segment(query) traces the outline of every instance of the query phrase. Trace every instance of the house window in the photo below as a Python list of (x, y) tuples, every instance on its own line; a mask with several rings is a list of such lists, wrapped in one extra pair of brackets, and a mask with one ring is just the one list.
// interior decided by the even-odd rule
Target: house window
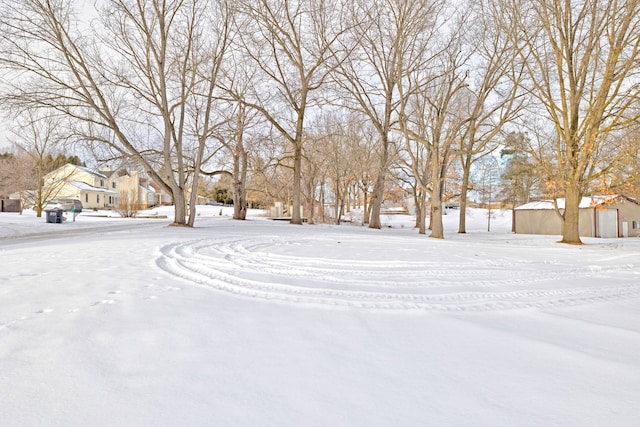
[(112, 184), (112, 188), (115, 189), (116, 188), (116, 184), (114, 181)]
[(89, 201), (88, 194), (89, 193), (85, 194), (85, 202), (88, 203)]
[(98, 195), (96, 195), (96, 200), (98, 204), (100, 201), (100, 196)]
[(104, 180), (100, 180), (100, 187), (103, 188), (104, 188)]
[(640, 220), (634, 220), (636, 221), (632, 221), (632, 228), (635, 229), (640, 229)]

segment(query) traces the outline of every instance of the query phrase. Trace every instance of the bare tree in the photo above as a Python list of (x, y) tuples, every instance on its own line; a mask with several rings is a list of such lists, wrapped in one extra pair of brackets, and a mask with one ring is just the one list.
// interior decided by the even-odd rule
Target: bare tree
[(10, 129), (13, 135), (13, 145), (16, 149), (12, 162), (11, 168), (2, 180), (11, 185), (13, 192), (19, 192), (23, 206), (32, 206), (36, 211), (37, 217), (41, 217), (43, 208), (48, 200), (56, 198), (64, 182), (58, 182), (48, 186), (45, 182), (45, 175), (62, 165), (57, 163), (52, 155), (61, 148), (62, 138), (57, 132), (57, 117), (40, 114), (36, 111), (27, 110), (15, 118), (14, 126)]
[(442, 203), (447, 172), (458, 144), (464, 133), (464, 125), (467, 119), (463, 109), (468, 101), (463, 90), (467, 88), (468, 68), (471, 54), (462, 49), (460, 33), (464, 31), (466, 15), (461, 13), (455, 18), (456, 25), (440, 33), (438, 50), (431, 60), (431, 68), (428, 73), (420, 72), (412, 74), (400, 87), (402, 93), (408, 93), (403, 99), (400, 108), (400, 128), (406, 140), (416, 142), (425, 146), (427, 151), (426, 159), (428, 163), (426, 176), (422, 176), (422, 188), (425, 178), (430, 179), (428, 190), (431, 196), (430, 203), (430, 238), (445, 238), (442, 218), (443, 210)]
[(231, 178), (232, 182), (234, 212), (233, 219), (245, 221), (247, 212), (247, 182), (249, 170), (249, 150), (246, 143), (247, 131), (253, 124), (255, 114), (242, 102), (230, 101), (227, 110), (228, 117), (225, 123), (220, 125), (212, 135), (221, 145), (222, 151), (220, 156), (213, 156), (206, 161), (207, 166), (219, 166), (214, 171), (203, 170), (202, 174), (210, 176), (225, 175)]
[(470, 74), (466, 89), (468, 98), (466, 133), (460, 140), (459, 158), (462, 169), (462, 177), (460, 197), (460, 212), (458, 233), (466, 233), (466, 218), (467, 196), (472, 164), (479, 159), (492, 153), (499, 147), (498, 137), (505, 125), (516, 118), (523, 106), (523, 99), (519, 95), (519, 87), (523, 73), (522, 67), (513, 67), (513, 62), (518, 52), (510, 37), (510, 32), (499, 25), (498, 18), (502, 12), (500, 3), (493, 0), (484, 0), (470, 4), (472, 16), (467, 23), (469, 29), (462, 34), (465, 49), (471, 51), (473, 66), (469, 68)]
[[(194, 118), (191, 127), (195, 131), (197, 142), (193, 159), (189, 209), (189, 226), (194, 226), (198, 196), (199, 180), (203, 164), (218, 150), (214, 147), (210, 149), (212, 133), (223, 123), (227, 123), (225, 119), (215, 120), (214, 110), (218, 99), (215, 95), (231, 35), (232, 11), (227, 0), (219, 0), (211, 4), (204, 3), (200, 6), (194, 1), (189, 18), (193, 24), (185, 26), (188, 30), (185, 35), (188, 40), (193, 40), (192, 52), (185, 56), (181, 75), (186, 76), (182, 81), (182, 91), (191, 98), (193, 109), (190, 115)], [(244, 183), (246, 179), (246, 154), (244, 150), (242, 137), (245, 117), (243, 109), (237, 114), (238, 132), (234, 162), (234, 176), (239, 177), (234, 184), (237, 190), (233, 197), (240, 197), (234, 218), (246, 217), (246, 203), (244, 199)], [(211, 18), (202, 22), (203, 26), (198, 24), (198, 17), (201, 13)], [(181, 123), (189, 114), (189, 109), (182, 112)]]
[(354, 139), (354, 135), (349, 132), (349, 124), (345, 123), (342, 117), (334, 114), (323, 117), (322, 123), (318, 126), (322, 139), (322, 143), (319, 148), (324, 162), (324, 170), (332, 189), (333, 195), (334, 209), (333, 216), (335, 224), (339, 225), (349, 196), (348, 189), (355, 176), (353, 169), (354, 164), (358, 161), (353, 157)]
[[(42, 173), (38, 173), (36, 161), (33, 156), (19, 149), (13, 148), (12, 150), (0, 154), (0, 199), (15, 197), (17, 192), (21, 202), (20, 207), (21, 213), (24, 208), (33, 206), (36, 210), (38, 216), (40, 217), (44, 201), (38, 203), (38, 200), (44, 200), (47, 195), (43, 187), (34, 180), (35, 177), (42, 176)], [(36, 190), (41, 187), (41, 191)]]
[(253, 89), (245, 98), (245, 103), (262, 114), (291, 146), (293, 178), (292, 197), (293, 201), (292, 224), (302, 224), (301, 209), (301, 179), (305, 123), (308, 109), (313, 105), (312, 93), (322, 87), (331, 69), (329, 61), (332, 54), (331, 48), (343, 34), (339, 17), (343, 11), (344, 3), (326, 0), (239, 0), (236, 24), (241, 35), (237, 40), (247, 59), (255, 64), (259, 69)]
[(322, 215), (322, 221), (324, 221), (324, 193), (327, 177), (326, 169), (327, 165), (327, 160), (323, 154), (324, 136), (319, 132), (313, 132), (313, 130), (318, 130), (314, 128), (312, 131), (307, 133), (307, 140), (305, 143), (303, 155), (303, 172), (302, 176), (304, 184), (304, 189), (303, 194), (305, 201), (305, 211), (308, 224), (315, 224), (315, 219), (316, 207), (319, 203)]
[[(8, 83), (13, 90), (2, 98), (17, 109), (53, 108), (66, 117), (68, 132), (79, 140), (91, 143), (106, 156), (134, 159), (174, 199), (176, 225), (186, 225), (186, 194), (191, 172), (191, 199), (195, 200), (197, 188), (197, 172), (208, 134), (206, 112), (211, 106), (212, 87), (225, 44), (223, 0), (197, 0), (168, 2), (161, 0), (107, 0), (101, 3), (101, 22), (93, 21), (90, 27), (77, 16), (68, 0), (27, 0), (18, 3), (4, 0), (0, 17), (1, 63), (23, 78)], [(221, 32), (211, 30), (221, 28), (213, 24), (223, 22)], [(193, 202), (189, 225), (193, 225)], [(198, 121), (194, 115), (206, 117)]]
[(204, 173), (208, 175), (227, 174), (232, 178), (234, 211), (233, 219), (246, 220), (247, 208), (247, 188), (249, 169), (249, 159), (251, 150), (257, 151), (258, 143), (264, 136), (260, 134), (264, 129), (264, 120), (259, 112), (247, 105), (247, 93), (251, 90), (254, 77), (258, 71), (256, 65), (245, 60), (245, 54), (241, 50), (233, 49), (228, 52), (223, 67), (223, 71), (218, 83), (222, 93), (222, 97), (218, 114), (223, 118), (220, 126), (214, 131), (213, 136), (222, 146), (223, 154), (215, 157), (219, 169)]
[(431, 190), (431, 173), (428, 146), (408, 136), (405, 128), (404, 146), (397, 157), (397, 179), (407, 184), (410, 188), (414, 200), (416, 219), (416, 228), (418, 228), (419, 234), (426, 234), (427, 195)]
[(637, 125), (638, 116), (636, 108), (640, 86), (638, 62), (640, 55), (640, 0), (617, 1), (601, 0), (582, 1), (526, 0), (503, 0), (503, 16), (505, 29), (517, 25), (517, 31), (511, 31), (512, 43), (519, 47), (520, 61), (516, 66), (525, 68), (528, 77), (526, 88), (550, 123), (553, 135), (549, 141), (553, 151), (550, 156), (540, 156), (536, 150), (532, 150), (539, 161), (538, 166), (547, 172), (547, 181), (555, 184), (565, 199), (564, 210), (557, 210), (563, 221), (562, 243), (580, 244), (578, 208), (581, 198), (595, 182), (611, 173), (635, 151), (624, 135), (630, 127)]
[(352, 32), (353, 38), (359, 46), (347, 61), (341, 63), (335, 81), (336, 85), (348, 94), (347, 105), (367, 116), (377, 131), (381, 144), (380, 162), (377, 168), (375, 183), (373, 190), (369, 223), (370, 228), (381, 228), (380, 215), (386, 179), (390, 163), (389, 155), (393, 129), (397, 127), (397, 111), (400, 98), (398, 83), (409, 74), (425, 68), (429, 60), (428, 49), (433, 35), (437, 28), (437, 18), (444, 4), (442, 0), (410, 0), (399, 2), (387, 0), (359, 0), (354, 2), (354, 12), (346, 18), (357, 23)]
[(493, 217), (493, 206), (496, 195), (500, 191), (499, 174), (499, 165), (497, 159), (493, 156), (483, 156), (476, 164), (477, 168), (476, 172), (477, 176), (476, 181), (476, 188), (480, 198), (480, 202), (487, 210), (487, 232), (491, 232), (491, 220)]

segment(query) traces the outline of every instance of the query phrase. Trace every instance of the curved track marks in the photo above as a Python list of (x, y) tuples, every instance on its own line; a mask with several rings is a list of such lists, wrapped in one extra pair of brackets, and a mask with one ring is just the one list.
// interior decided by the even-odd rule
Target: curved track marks
[[(387, 260), (341, 259), (328, 257), (304, 256), (304, 247), (326, 244), (320, 240), (298, 240), (257, 237), (224, 241), (198, 240), (163, 247), (156, 264), (166, 272), (201, 286), (248, 297), (289, 302), (388, 310), (478, 311), (567, 306), (640, 296), (640, 285), (610, 285), (577, 287), (566, 287), (561, 284), (568, 277), (594, 278), (626, 267), (596, 267), (584, 269), (548, 262), (543, 270), (539, 270), (540, 265), (524, 261), (504, 261), (471, 260), (460, 270), (459, 259), (446, 262)], [(323, 253), (316, 249), (310, 253)]]

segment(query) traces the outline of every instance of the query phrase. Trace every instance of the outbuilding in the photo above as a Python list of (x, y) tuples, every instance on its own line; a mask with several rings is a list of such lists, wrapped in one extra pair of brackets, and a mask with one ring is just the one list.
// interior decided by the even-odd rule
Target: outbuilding
[[(640, 237), (640, 203), (632, 198), (621, 195), (612, 195), (610, 196), (593, 196), (583, 197), (579, 207), (579, 234), (583, 237), (599, 237), (604, 238), (627, 237)], [(530, 234), (561, 235), (562, 221), (556, 212), (553, 200), (545, 200), (528, 203), (515, 208), (513, 212), (514, 230), (516, 234)], [(564, 210), (564, 199), (556, 199), (561, 214)]]

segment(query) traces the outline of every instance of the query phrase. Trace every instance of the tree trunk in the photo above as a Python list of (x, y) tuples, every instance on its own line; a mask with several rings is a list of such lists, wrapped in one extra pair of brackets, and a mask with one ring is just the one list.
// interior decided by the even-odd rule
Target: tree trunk
[(323, 176), (320, 182), (320, 200), (321, 218), (321, 222), (324, 223), (326, 222), (325, 203), (325, 182), (326, 180), (324, 176)]
[(246, 187), (247, 163), (247, 155), (243, 148), (239, 148), (234, 159), (233, 185), (234, 189), (233, 199), (234, 205), (234, 210), (233, 219), (238, 220), (245, 220), (247, 212)]
[(346, 186), (346, 197), (345, 195), (346, 201), (346, 211), (347, 213), (351, 212), (351, 196), (350, 185)]
[(293, 200), (292, 207), (293, 211), (291, 215), (291, 219), (290, 223), (300, 225), (302, 224), (302, 219), (300, 211), (301, 205), (301, 181), (302, 159), (302, 148), (301, 144), (296, 144), (294, 152), (293, 186)]
[(305, 179), (306, 189), (305, 200), (305, 204), (304, 208), (306, 213), (307, 219), (307, 224), (314, 224), (315, 202), (315, 194), (316, 184), (317, 170), (314, 166), (308, 174), (309, 176)]
[(444, 239), (444, 234), (442, 216), (442, 204), (438, 197), (432, 197), (431, 204), (431, 232), (430, 237)]
[(466, 219), (467, 197), (469, 186), (470, 172), (470, 168), (471, 162), (469, 161), (463, 165), (463, 173), (461, 185), (460, 203), (459, 210), (459, 222), (458, 233), (462, 234), (466, 233)]
[(442, 193), (443, 187), (442, 166), (439, 160), (439, 155), (436, 150), (432, 155), (432, 163), (431, 168), (433, 180), (432, 187), (433, 185), (431, 196), (431, 223), (431, 233), (430, 237), (444, 239), (444, 233), (442, 217)]
[(307, 205), (306, 208), (307, 224), (311, 225), (315, 223), (314, 221), (315, 205), (315, 196), (313, 193), (314, 190), (313, 181), (309, 187), (309, 190), (311, 195), (308, 199)]
[(194, 173), (193, 182), (191, 188), (189, 203), (189, 211), (188, 220), (186, 223), (187, 226), (192, 227), (194, 226), (195, 220), (197, 213), (197, 202), (198, 196), (197, 192), (199, 177), (199, 165)]
[(174, 221), (172, 225), (178, 226), (182, 226), (187, 225), (186, 220), (186, 202), (184, 192), (179, 188), (172, 190), (171, 194), (174, 204)]
[(334, 217), (334, 221), (336, 225), (340, 225), (341, 215), (341, 197), (339, 188), (340, 188), (338, 183), (336, 186), (335, 192), (336, 198), (335, 196)]
[(416, 217), (415, 224), (415, 228), (420, 228), (420, 225), (422, 217), (422, 213), (421, 196), (420, 191), (416, 188), (415, 190), (414, 188), (414, 193), (413, 198), (414, 196), (415, 213)]
[(371, 209), (369, 228), (380, 229), (381, 227), (381, 223), (380, 214), (383, 201), (387, 167), (389, 154), (388, 153), (388, 149), (389, 143), (388, 138), (384, 137), (383, 140), (383, 152), (380, 161), (378, 174), (372, 194)]
[(418, 199), (419, 206), (419, 210), (417, 210), (419, 217), (417, 218), (419, 222), (418, 224), (419, 234), (426, 234), (426, 196), (427, 192), (425, 190), (421, 190), (420, 195)]
[(363, 194), (363, 225), (369, 223), (370, 211), (369, 196), (368, 192), (367, 187), (366, 185), (363, 185), (363, 190), (362, 188)]
[(369, 228), (380, 229), (381, 227), (381, 220), (380, 216), (381, 210), (381, 206), (383, 201), (384, 179), (384, 173), (380, 172), (372, 193), (371, 208), (371, 212), (369, 218)]
[(562, 225), (562, 243), (577, 244), (582, 244), (579, 234), (579, 205), (581, 198), (580, 192), (575, 184), (568, 184), (565, 196), (565, 208), (562, 217), (563, 218)]

